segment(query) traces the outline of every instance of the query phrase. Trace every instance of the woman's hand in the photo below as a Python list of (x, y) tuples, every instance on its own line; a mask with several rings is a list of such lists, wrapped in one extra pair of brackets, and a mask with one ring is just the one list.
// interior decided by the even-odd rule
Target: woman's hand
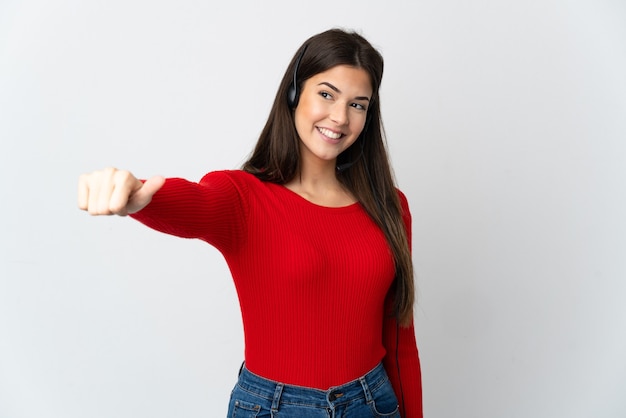
[(144, 182), (140, 181), (129, 172), (112, 168), (107, 168), (88, 174), (84, 174), (79, 177), (78, 198), (78, 205), (80, 209), (88, 212), (92, 215), (116, 215), (125, 216), (139, 211), (150, 203), (154, 194), (163, 186), (165, 179), (159, 176), (153, 177)]

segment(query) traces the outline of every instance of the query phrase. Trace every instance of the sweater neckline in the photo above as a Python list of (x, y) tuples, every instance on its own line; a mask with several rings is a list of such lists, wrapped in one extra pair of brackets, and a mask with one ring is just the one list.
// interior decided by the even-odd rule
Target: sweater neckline
[(336, 212), (334, 213), (343, 212), (350, 212), (361, 209), (360, 202), (357, 201), (348, 205), (335, 207), (331, 206), (326, 206), (315, 203), (309, 200), (297, 193), (280, 184), (271, 183), (279, 189), (283, 191), (283, 194), (290, 197), (290, 201), (291, 200), (297, 203), (302, 206), (315, 209)]

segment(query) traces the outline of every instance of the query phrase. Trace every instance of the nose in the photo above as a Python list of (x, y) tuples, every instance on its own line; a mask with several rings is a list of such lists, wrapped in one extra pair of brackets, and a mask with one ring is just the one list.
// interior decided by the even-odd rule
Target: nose
[(333, 122), (340, 126), (346, 125), (349, 120), (347, 107), (341, 103), (338, 103), (333, 106), (330, 117)]

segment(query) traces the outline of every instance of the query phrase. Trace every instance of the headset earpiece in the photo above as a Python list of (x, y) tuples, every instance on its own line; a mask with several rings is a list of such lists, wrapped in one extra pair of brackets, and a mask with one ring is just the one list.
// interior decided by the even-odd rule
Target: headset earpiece
[(292, 84), (289, 89), (288, 92), (287, 97), (288, 103), (290, 108), (295, 108), (297, 104), (298, 99), (298, 95), (297, 88)]
[(297, 83), (297, 75), (300, 63), (302, 59), (307, 48), (307, 45), (305, 45), (302, 50), (297, 59), (295, 63), (293, 78), (292, 82), (288, 90), (287, 95), (287, 99), (288, 103), (291, 108), (295, 108), (297, 106), (299, 99), (299, 91)]

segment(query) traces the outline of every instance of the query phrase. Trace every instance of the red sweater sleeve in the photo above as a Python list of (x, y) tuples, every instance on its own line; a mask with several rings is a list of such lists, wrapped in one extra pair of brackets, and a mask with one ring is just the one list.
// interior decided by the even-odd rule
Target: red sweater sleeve
[[(386, 354), (383, 362), (400, 404), (402, 418), (423, 418), (421, 372), (419, 356), (416, 341), (413, 322), (408, 326), (399, 326), (394, 316), (387, 316), (383, 326), (383, 343), (386, 349)], [(411, 248), (411, 217), (406, 198), (400, 191), (399, 193), (409, 245)], [(391, 294), (387, 299), (387, 307), (386, 312), (391, 312), (393, 304), (393, 298)]]
[(421, 371), (413, 324), (407, 327), (398, 326), (394, 316), (385, 319), (384, 330), (384, 343), (387, 353), (383, 362), (399, 402), (402, 418), (423, 418), (422, 403)]
[(155, 230), (180, 237), (202, 239), (222, 251), (233, 250), (238, 243), (244, 238), (247, 221), (247, 212), (246, 199), (247, 191), (245, 185), (236, 182), (227, 173), (218, 171), (207, 174), (197, 183), (179, 178), (168, 178), (163, 187), (155, 194), (151, 203), (142, 210), (130, 216)]

